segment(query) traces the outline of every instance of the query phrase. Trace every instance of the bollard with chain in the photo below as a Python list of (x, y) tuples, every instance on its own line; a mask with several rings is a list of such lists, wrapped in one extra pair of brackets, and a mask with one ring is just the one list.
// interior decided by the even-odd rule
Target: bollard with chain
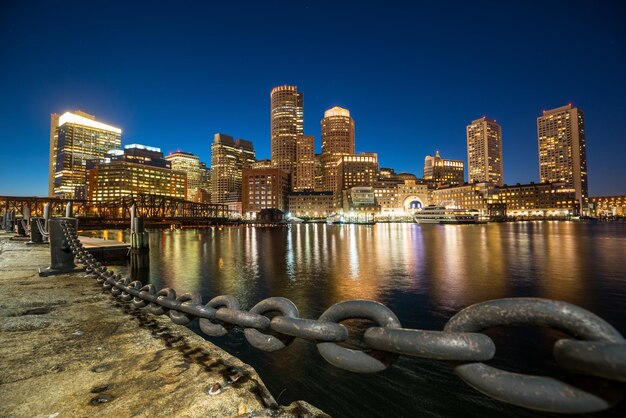
[(77, 268), (74, 262), (74, 256), (71, 249), (69, 241), (64, 232), (65, 225), (71, 225), (75, 229), (77, 228), (78, 220), (73, 218), (54, 218), (49, 221), (50, 237), (50, 247), (51, 263), (49, 267), (43, 268), (39, 268), (39, 275), (45, 277), (53, 275), (64, 274), (81, 271), (85, 269)]
[(43, 217), (30, 217), (30, 241), (25, 244), (29, 245), (42, 244), (48, 244), (44, 240), (45, 236), (45, 232), (43, 229)]
[[(240, 309), (238, 301), (231, 295), (216, 296), (203, 306), (199, 295), (186, 293), (178, 296), (174, 289), (166, 288), (159, 290), (153, 285), (130, 280), (110, 271), (85, 250), (76, 234), (75, 224), (61, 223), (64, 235), (76, 259), (87, 267), (87, 272), (115, 296), (155, 315), (167, 315), (174, 323), (183, 325), (198, 317), (201, 332), (211, 336), (222, 336), (235, 326), (243, 327), (245, 337), (252, 346), (263, 351), (277, 351), (285, 348), (297, 337), (315, 342), (322, 357), (332, 365), (352, 372), (369, 373), (386, 369), (401, 355), (448, 361), (457, 375), (469, 385), (491, 398), (530, 409), (560, 413), (588, 413), (606, 410), (623, 399), (626, 379), (626, 340), (609, 324), (589, 311), (568, 303), (538, 298), (515, 298), (492, 300), (467, 307), (450, 319), (442, 331), (408, 329), (403, 327), (393, 312), (378, 302), (362, 300), (343, 301), (330, 307), (317, 320), (300, 318), (297, 307), (286, 298), (273, 297), (260, 301), (249, 311)], [(494, 357), (496, 349), (493, 340), (481, 331), (491, 327), (522, 324), (549, 327), (565, 332), (569, 336), (556, 342), (554, 352), (558, 366), (593, 380), (600, 391), (547, 377), (508, 372), (485, 364)], [(375, 322), (363, 335), (364, 350), (350, 349), (339, 345), (349, 339), (348, 329), (339, 322), (349, 319), (365, 319)], [(280, 313), (270, 320), (268, 313)]]

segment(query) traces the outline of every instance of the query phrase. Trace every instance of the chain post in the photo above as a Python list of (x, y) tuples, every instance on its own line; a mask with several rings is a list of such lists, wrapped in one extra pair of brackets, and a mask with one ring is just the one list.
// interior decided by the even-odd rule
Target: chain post
[(75, 230), (77, 230), (78, 220), (73, 218), (55, 218), (50, 220), (50, 247), (51, 263), (49, 267), (45, 268), (39, 268), (39, 275), (45, 277), (54, 275), (65, 274), (84, 271), (84, 268), (77, 268), (74, 262), (74, 255), (71, 250), (68, 238), (65, 237), (64, 224), (67, 224)]

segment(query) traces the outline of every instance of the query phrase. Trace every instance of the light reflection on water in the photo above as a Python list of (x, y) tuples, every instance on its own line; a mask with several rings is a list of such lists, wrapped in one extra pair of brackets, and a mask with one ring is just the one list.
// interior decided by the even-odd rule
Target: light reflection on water
[[(626, 224), (594, 224), (559, 222), (526, 222), (482, 225), (447, 225), (379, 224), (373, 226), (304, 224), (281, 228), (233, 228), (193, 230), (157, 230), (150, 233), (150, 271), (132, 272), (133, 278), (176, 289), (178, 293), (201, 292), (204, 301), (220, 294), (233, 294), (247, 310), (262, 299), (271, 296), (284, 296), (295, 302), (302, 317), (316, 318), (333, 303), (349, 299), (370, 299), (384, 303), (394, 311), (404, 326), (414, 328), (441, 329), (452, 315), (468, 305), (490, 299), (517, 296), (543, 297), (567, 301), (588, 309), (610, 322), (623, 334), (626, 330)], [(282, 352), (267, 354), (251, 349), (239, 332), (212, 341), (255, 367), (275, 396), (282, 392), (280, 403), (287, 404), (293, 400), (304, 399), (335, 416), (413, 416), (419, 413), (441, 416), (498, 416), (504, 413), (531, 416), (536, 414), (487, 399), (459, 381), (444, 363), (403, 357), (391, 369), (376, 375), (358, 375), (328, 366), (317, 353), (313, 343), (298, 340)], [(532, 331), (514, 337), (505, 330), (496, 332), (499, 353), (508, 356), (498, 363), (514, 367), (529, 363), (541, 370), (542, 361), (550, 368), (555, 363), (549, 358), (550, 332)], [(623, 405), (600, 416), (617, 416), (625, 410)], [(121, 237), (121, 233), (103, 231), (103, 235)]]

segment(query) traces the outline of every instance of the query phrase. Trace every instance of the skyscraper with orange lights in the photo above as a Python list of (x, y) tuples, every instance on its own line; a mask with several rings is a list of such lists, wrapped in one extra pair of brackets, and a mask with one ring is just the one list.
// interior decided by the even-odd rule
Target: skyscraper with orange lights
[(350, 115), (349, 110), (339, 107), (333, 107), (325, 112), (321, 124), (322, 150), (321, 159), (323, 174), (323, 187), (325, 191), (336, 191), (337, 187), (337, 164), (343, 155), (353, 155), (355, 152), (355, 126), (354, 121)]
[(468, 177), (469, 183), (482, 182), (490, 182), (499, 186), (503, 186), (502, 135), (502, 127), (493, 120), (483, 117), (473, 121), (467, 127)]
[(273, 167), (281, 169), (290, 175), (294, 173), (297, 159), (297, 137), (304, 134), (303, 111), (303, 93), (297, 91), (297, 86), (292, 86), (284, 85), (273, 88), (270, 95), (271, 162)]

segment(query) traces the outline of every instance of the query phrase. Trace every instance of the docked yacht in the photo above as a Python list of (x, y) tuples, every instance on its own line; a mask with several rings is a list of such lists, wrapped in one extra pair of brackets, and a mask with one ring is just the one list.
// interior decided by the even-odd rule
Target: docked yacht
[(475, 224), (479, 222), (477, 212), (458, 209), (451, 209), (441, 205), (429, 205), (417, 211), (413, 214), (413, 218), (416, 223), (423, 224)]

